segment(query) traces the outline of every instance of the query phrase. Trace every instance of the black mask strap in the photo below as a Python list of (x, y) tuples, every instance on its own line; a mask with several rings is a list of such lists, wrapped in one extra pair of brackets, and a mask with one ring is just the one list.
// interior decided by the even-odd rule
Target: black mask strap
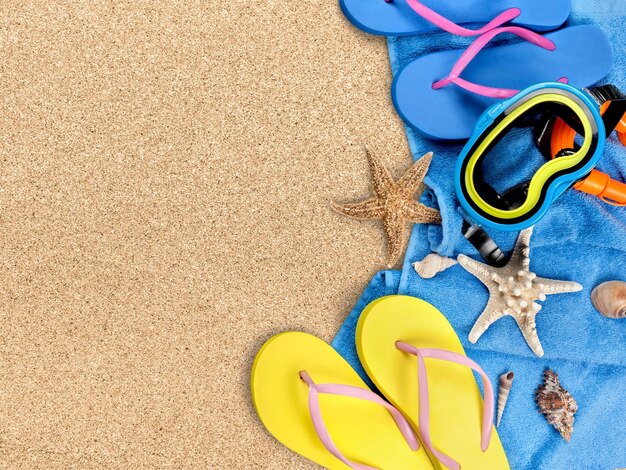
[(490, 237), (486, 231), (481, 227), (468, 221), (462, 211), (461, 212), (464, 218), (462, 232), (465, 238), (474, 246), (489, 265), (496, 267), (502, 267), (509, 261), (494, 240)]
[(610, 84), (587, 89), (587, 91), (600, 106), (608, 102), (608, 106), (602, 115), (602, 119), (604, 123), (606, 131), (606, 138), (610, 135), (616, 127), (626, 112), (626, 96), (616, 87)]

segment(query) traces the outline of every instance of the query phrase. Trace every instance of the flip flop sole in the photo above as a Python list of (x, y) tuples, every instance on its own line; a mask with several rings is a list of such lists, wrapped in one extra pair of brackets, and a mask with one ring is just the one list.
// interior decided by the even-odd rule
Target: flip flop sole
[[(579, 88), (591, 86), (608, 74), (612, 65), (611, 47), (604, 33), (597, 27), (590, 25), (583, 25), (563, 29), (544, 36), (555, 43), (557, 50), (549, 51), (527, 42), (522, 42), (484, 49), (473, 59), (461, 75), (464, 79), (478, 84), (502, 88), (523, 89), (536, 83), (553, 82), (566, 76), (570, 84)], [(453, 50), (429, 54), (409, 63), (397, 73), (392, 85), (392, 99), (397, 112), (408, 125), (433, 138), (455, 140), (469, 138), (481, 113), (499, 100), (478, 95), (452, 84), (436, 90), (431, 87), (433, 83), (447, 76), (464, 50)]]
[[(396, 295), (381, 298), (368, 305), (364, 310), (357, 325), (356, 342), (359, 357), (368, 375), (387, 399), (406, 416), (416, 429), (418, 418), (418, 386), (416, 358), (397, 349), (395, 343), (400, 340), (419, 348), (437, 348), (465, 355), (463, 348), (454, 330), (442, 313), (429, 303), (413, 297)], [(430, 409), (430, 429), (433, 446), (458, 462), (463, 470), (501, 470), (509, 468), (508, 461), (494, 427), (488, 450), (483, 453), (480, 445), (483, 401), (471, 369), (459, 365), (433, 359), (426, 359)], [(433, 456), (433, 465), (437, 468), (436, 460)]]
[[(317, 337), (302, 332), (286, 332), (274, 336), (263, 345), (256, 357), (252, 368), (251, 381), (252, 398), (258, 415), (269, 432), (288, 448), (321, 465), (332, 470), (345, 470), (350, 468), (330, 454), (322, 444), (313, 426), (308, 407), (308, 386), (300, 379), (299, 372), (305, 369), (317, 384), (328, 383), (351, 385), (369, 390), (367, 386), (346, 361), (329, 345)], [(410, 449), (389, 412), (381, 406), (364, 400), (340, 396), (320, 394), (319, 399), (324, 421), (336, 446), (350, 460), (383, 469), (419, 469), (432, 470), (432, 466), (423, 446), (417, 452)]]
[[(495, 1), (475, 0), (448, 0), (444, 1), (422, 0), (422, 3), (457, 24), (487, 23), (505, 10), (515, 7), (520, 9), (521, 13), (511, 24), (539, 31), (547, 31), (558, 27), (570, 16), (571, 0), (499, 0)], [(340, 6), (346, 17), (358, 28), (372, 34), (390, 36), (410, 35), (439, 29), (419, 15), (403, 0), (394, 0), (390, 2), (383, 0), (340, 0)]]

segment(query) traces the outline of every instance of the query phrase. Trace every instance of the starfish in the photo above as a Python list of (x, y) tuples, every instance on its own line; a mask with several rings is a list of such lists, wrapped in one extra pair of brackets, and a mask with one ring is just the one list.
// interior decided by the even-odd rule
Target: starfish
[(418, 199), (424, 190), (423, 179), (427, 172), (433, 156), (432, 152), (427, 153), (413, 164), (398, 181), (394, 181), (389, 172), (382, 164), (376, 155), (366, 147), (366, 152), (369, 162), (374, 196), (358, 202), (341, 204), (332, 202), (331, 206), (336, 212), (358, 219), (378, 219), (382, 220), (388, 246), (388, 266), (392, 267), (400, 256), (406, 244), (406, 222), (419, 223), (441, 223), (440, 212), (421, 204), (414, 198), (414, 194), (418, 193)]
[(469, 334), (469, 341), (474, 344), (491, 324), (502, 317), (508, 315), (513, 317), (529, 347), (538, 356), (543, 356), (544, 352), (538, 337), (536, 327), (536, 316), (542, 307), (538, 302), (546, 300), (546, 295), (580, 291), (583, 287), (575, 282), (548, 279), (539, 277), (529, 269), (530, 261), (529, 257), (530, 251), (529, 245), (532, 232), (532, 227), (520, 232), (510, 259), (504, 267), (497, 268), (481, 263), (461, 254), (457, 258), (460, 265), (467, 271), (479, 279), (487, 288), (490, 296), (487, 305), (476, 321)]

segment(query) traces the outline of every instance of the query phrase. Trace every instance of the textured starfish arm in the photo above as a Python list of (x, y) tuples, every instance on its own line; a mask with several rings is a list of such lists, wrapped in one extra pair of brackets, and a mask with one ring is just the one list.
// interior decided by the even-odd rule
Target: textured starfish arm
[(535, 355), (541, 358), (544, 354), (544, 351), (539, 339), (536, 328), (536, 320), (534, 315), (521, 317), (515, 316), (515, 320), (526, 342)]
[(370, 199), (361, 202), (340, 204), (341, 203), (331, 202), (332, 209), (339, 213), (358, 219), (380, 219), (384, 216), (385, 212), (384, 206), (380, 202), (378, 199)]
[(402, 209), (403, 214), (407, 220), (417, 223), (429, 223), (440, 224), (442, 219), (439, 211), (426, 206), (414, 200), (403, 204)]
[(391, 175), (385, 166), (381, 162), (377, 155), (370, 149), (366, 147), (366, 153), (368, 158), (372, 180), (373, 189), (375, 194), (379, 196), (383, 196), (393, 189), (395, 184)]
[(388, 250), (388, 267), (392, 267), (396, 262), (402, 253), (406, 243), (404, 220), (397, 214), (392, 212), (387, 214), (383, 221), (384, 230), (387, 236)]
[(399, 187), (405, 194), (412, 195), (416, 192), (427, 172), (432, 160), (433, 153), (429, 152), (416, 161), (413, 165), (401, 178), (397, 183)]
[(582, 286), (576, 282), (556, 280), (537, 277), (535, 281), (540, 284), (543, 284), (544, 288), (543, 292), (547, 295), (550, 295), (562, 293), (578, 292), (578, 291), (582, 290)]
[(530, 246), (530, 240), (532, 236), (534, 226), (525, 229), (520, 232), (515, 245), (515, 249), (521, 249)]
[[(457, 260), (462, 267), (470, 273), (476, 277), (488, 286), (491, 284), (492, 271), (485, 265), (463, 254), (458, 254)], [(494, 271), (497, 270), (494, 268), (490, 268)]]
[(474, 324), (469, 334), (468, 340), (472, 343), (476, 343), (482, 335), (489, 327), (493, 323), (504, 315), (499, 308), (499, 302), (495, 301), (494, 299), (490, 298), (489, 302)]
[[(534, 227), (530, 227), (521, 231), (518, 237), (509, 261), (507, 264), (522, 267), (528, 269), (529, 267), (530, 241)], [(527, 260), (525, 264), (523, 260)]]

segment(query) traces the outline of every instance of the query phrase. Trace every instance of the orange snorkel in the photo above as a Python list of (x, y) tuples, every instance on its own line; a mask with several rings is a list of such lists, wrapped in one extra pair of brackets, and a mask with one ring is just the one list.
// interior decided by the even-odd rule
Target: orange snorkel
[[(588, 176), (575, 184), (574, 188), (580, 191), (596, 196), (606, 203), (617, 206), (626, 206), (626, 183), (621, 182), (613, 179), (608, 175), (597, 170), (593, 169)], [(572, 149), (576, 147), (574, 141), (577, 133), (560, 118), (556, 118), (551, 134), (550, 143), (550, 156), (554, 158), (561, 155), (564, 149)], [(624, 114), (616, 126), (615, 130), (621, 143), (626, 146), (626, 114)], [(606, 101), (601, 105), (600, 112), (603, 115), (610, 105), (610, 101)]]

